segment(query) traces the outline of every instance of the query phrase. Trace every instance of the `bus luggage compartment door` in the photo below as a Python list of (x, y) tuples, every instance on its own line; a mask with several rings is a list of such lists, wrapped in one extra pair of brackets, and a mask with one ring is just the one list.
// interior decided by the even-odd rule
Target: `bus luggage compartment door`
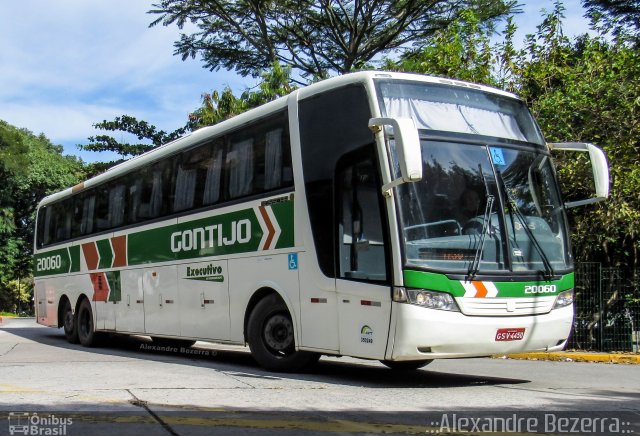
[(144, 317), (145, 333), (152, 334), (180, 336), (180, 328), (179, 297), (177, 287), (177, 267), (173, 265), (154, 268), (148, 268), (137, 270), (141, 277), (144, 294)]

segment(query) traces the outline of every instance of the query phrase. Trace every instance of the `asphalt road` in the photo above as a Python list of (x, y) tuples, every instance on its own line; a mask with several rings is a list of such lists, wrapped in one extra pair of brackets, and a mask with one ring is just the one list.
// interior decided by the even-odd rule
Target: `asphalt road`
[(112, 337), (103, 347), (90, 349), (67, 343), (61, 330), (40, 327), (31, 319), (5, 319), (0, 326), (0, 434), (120, 434), (332, 434), (420, 434), (490, 430), (512, 430), (518, 433), (595, 434), (640, 433), (640, 366), (566, 362), (525, 361), (504, 359), (439, 360), (418, 371), (397, 374), (376, 362), (347, 358), (322, 358), (318, 365), (305, 374), (277, 374), (264, 371), (253, 361), (246, 348), (197, 343), (192, 350), (155, 351), (148, 337)]

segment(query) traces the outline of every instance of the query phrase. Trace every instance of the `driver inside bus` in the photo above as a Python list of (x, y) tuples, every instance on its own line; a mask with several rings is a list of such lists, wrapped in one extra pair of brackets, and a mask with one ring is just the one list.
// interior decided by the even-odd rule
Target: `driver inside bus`
[(478, 216), (480, 213), (480, 197), (474, 189), (466, 188), (458, 200), (458, 205), (459, 207), (458, 212), (461, 218), (460, 222), (464, 224), (466, 222), (472, 218)]
[(455, 218), (462, 227), (471, 219), (481, 214), (480, 205), (481, 201), (478, 192), (475, 190), (470, 188), (466, 188), (459, 197), (458, 202), (458, 207), (455, 212)]

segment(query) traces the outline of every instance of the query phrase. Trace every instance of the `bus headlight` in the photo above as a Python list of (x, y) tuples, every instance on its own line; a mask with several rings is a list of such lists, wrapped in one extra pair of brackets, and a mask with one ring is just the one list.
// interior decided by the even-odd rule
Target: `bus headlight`
[(570, 305), (574, 302), (574, 290), (572, 289), (570, 290), (564, 291), (559, 294), (558, 295), (554, 304), (553, 309), (564, 307)]
[(393, 295), (393, 301), (408, 303), (432, 309), (452, 311), (460, 311), (454, 299), (450, 294), (441, 292), (424, 290), (425, 289), (417, 289), (395, 288)]

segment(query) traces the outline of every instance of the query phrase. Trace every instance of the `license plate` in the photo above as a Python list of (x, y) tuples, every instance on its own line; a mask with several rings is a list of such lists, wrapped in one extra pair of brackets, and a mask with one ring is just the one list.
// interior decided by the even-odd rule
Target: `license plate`
[(521, 340), (524, 338), (525, 328), (501, 328), (503, 329), (498, 329), (495, 337), (495, 341), (512, 341)]

